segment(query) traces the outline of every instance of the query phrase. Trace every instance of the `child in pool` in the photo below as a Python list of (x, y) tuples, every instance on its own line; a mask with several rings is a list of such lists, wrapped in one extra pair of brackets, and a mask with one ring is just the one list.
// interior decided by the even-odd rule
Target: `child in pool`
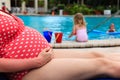
[(106, 32), (115, 32), (116, 31), (115, 28), (114, 23), (111, 23), (111, 24), (108, 31)]
[(76, 41), (80, 42), (84, 42), (88, 41), (88, 37), (87, 33), (86, 24), (84, 20), (84, 16), (80, 13), (76, 13), (78, 14), (75, 14), (74, 19), (74, 26), (72, 32), (69, 36), (69, 38), (73, 36), (74, 35), (76, 35)]

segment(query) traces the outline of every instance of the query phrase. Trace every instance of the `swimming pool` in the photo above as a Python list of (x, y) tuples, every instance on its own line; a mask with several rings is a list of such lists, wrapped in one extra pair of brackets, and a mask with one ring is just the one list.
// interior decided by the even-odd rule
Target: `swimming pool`
[[(63, 40), (74, 40), (75, 38), (76, 37), (68, 38), (68, 37), (71, 31), (72, 31), (73, 21), (73, 16), (48, 16), (50, 15), (46, 16), (36, 16), (32, 15), (34, 16), (30, 15), (31, 16), (27, 15), (21, 15), (17, 16), (19, 17), (24, 21), (25, 25), (33, 28), (38, 30), (38, 31), (42, 33), (44, 29), (48, 29), (52, 31), (53, 33), (58, 32), (62, 32), (63, 34)], [(115, 35), (111, 35), (105, 34), (95, 33), (92, 31), (93, 29), (101, 31), (106, 32), (108, 28), (111, 23), (114, 23), (116, 28), (116, 31), (120, 32), (120, 17), (113, 17), (100, 26), (96, 28), (93, 27), (95, 27), (107, 18), (109, 17), (106, 16), (85, 16), (85, 18), (87, 25), (87, 30), (91, 32), (88, 32), (89, 40), (93, 40), (100, 39), (98, 40), (104, 39), (119, 38), (120, 38), (120, 34)], [(52, 38), (54, 41), (54, 34)]]

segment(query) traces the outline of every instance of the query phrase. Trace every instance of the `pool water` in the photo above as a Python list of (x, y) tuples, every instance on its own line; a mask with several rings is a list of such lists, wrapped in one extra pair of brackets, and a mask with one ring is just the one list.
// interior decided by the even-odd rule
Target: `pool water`
[[(29, 15), (31, 16), (26, 15), (26, 16), (21, 15), (17, 16), (19, 17), (24, 21), (25, 25), (33, 28), (38, 30), (40, 33), (44, 33), (42, 32), (47, 29), (47, 30), (51, 30), (53, 33), (53, 34), (56, 32), (62, 32), (63, 34), (63, 40), (74, 40), (75, 38), (75, 36), (71, 37), (73, 38), (68, 38), (68, 37), (72, 30), (73, 24), (73, 16), (33, 16)], [(98, 30), (104, 32), (106, 32), (107, 31), (110, 24), (113, 23), (115, 24), (116, 31), (120, 32), (120, 17), (113, 17), (111, 18), (103, 24), (99, 26), (96, 26), (108, 18), (106, 15), (106, 17), (96, 16), (85, 16), (85, 20), (87, 24), (87, 27), (89, 40), (104, 39), (119, 38), (120, 38), (120, 34), (114, 35), (103, 34), (95, 33), (91, 30)], [(54, 39), (54, 35), (52, 37), (53, 41)]]

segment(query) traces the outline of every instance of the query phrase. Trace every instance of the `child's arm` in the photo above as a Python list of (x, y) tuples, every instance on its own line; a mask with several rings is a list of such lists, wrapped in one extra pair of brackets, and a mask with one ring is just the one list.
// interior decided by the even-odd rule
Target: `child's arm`
[(117, 30), (113, 29), (115, 33), (115, 31)]
[(69, 34), (69, 38), (76, 34), (76, 31), (75, 26), (74, 26), (72, 31), (70, 35)]

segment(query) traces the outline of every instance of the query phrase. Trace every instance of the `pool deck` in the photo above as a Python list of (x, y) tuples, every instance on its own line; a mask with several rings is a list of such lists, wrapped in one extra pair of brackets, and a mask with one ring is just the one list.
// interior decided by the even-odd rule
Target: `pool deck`
[(50, 43), (53, 47), (54, 48), (62, 49), (63, 48), (89, 48), (102, 47), (119, 47), (120, 45), (120, 39), (107, 39), (105, 40), (88, 40), (88, 42), (83, 42), (69, 41), (62, 41), (62, 43), (56, 43), (54, 42)]
[(64, 41), (61, 43), (51, 43), (52, 47), (53, 45), (54, 52), (57, 52), (57, 56), (58, 54), (60, 57), (61, 53), (65, 53), (67, 54), (65, 55), (69, 55), (66, 53), (73, 53), (77, 54), (86, 52), (91, 51), (95, 52), (94, 51), (98, 52), (109, 53), (120, 53), (120, 39), (111, 39), (107, 40), (89, 40), (88, 42), (84, 42), (80, 43), (82, 42), (68, 41)]

